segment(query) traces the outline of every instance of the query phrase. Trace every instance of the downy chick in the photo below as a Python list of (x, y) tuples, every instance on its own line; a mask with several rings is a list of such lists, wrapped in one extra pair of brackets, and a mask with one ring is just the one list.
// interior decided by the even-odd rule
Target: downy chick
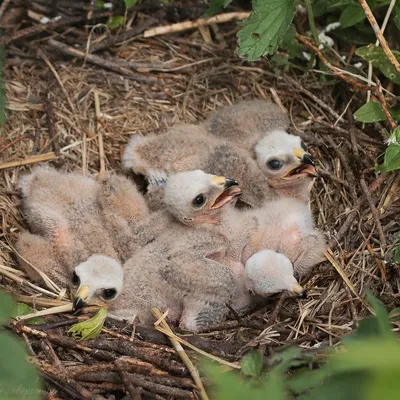
[(286, 256), (272, 250), (263, 250), (252, 255), (247, 261), (245, 265), (245, 272), (246, 286), (248, 290), (257, 295), (264, 296), (284, 291), (303, 297), (305, 296), (305, 292), (294, 276), (293, 264)]
[(94, 253), (98, 253), (117, 259), (118, 255), (114, 249), (112, 241), (104, 227), (97, 200), (98, 184), (95, 180), (76, 173), (63, 173), (48, 167), (39, 167), (21, 179), (19, 186), (21, 190), (23, 199), (23, 211), (32, 232), (40, 235), (48, 240), (54, 251), (57, 261), (69, 266), (73, 266), (86, 259)]
[(105, 229), (111, 238), (114, 248), (122, 259), (126, 261), (136, 251), (138, 244), (135, 238), (134, 232), (143, 222), (148, 220), (150, 214), (143, 196), (136, 187), (130, 180), (123, 176), (112, 173), (108, 174), (100, 178), (97, 197)]
[[(124, 291), (115, 301), (110, 310), (113, 316), (131, 321), (135, 318), (145, 323), (154, 322), (150, 309), (151, 305), (169, 310), (169, 318), (173, 321), (179, 321), (181, 328), (194, 331), (224, 319), (228, 312), (226, 304), (232, 301), (235, 295), (236, 283), (229, 268), (208, 257), (225, 251), (226, 241), (224, 236), (204, 228), (217, 222), (221, 216), (223, 207), (236, 198), (241, 193), (236, 182), (222, 177), (213, 176), (200, 171), (191, 171), (169, 177), (164, 197), (168, 208), (181, 223), (175, 223), (174, 228), (167, 230), (136, 252), (124, 265)], [(76, 300), (77, 304), (83, 304), (83, 300)], [(90, 287), (86, 292), (91, 293)]]
[(301, 138), (288, 133), (289, 121), (288, 115), (272, 102), (261, 100), (245, 100), (224, 108), (213, 114), (204, 124), (207, 130), (211, 134), (247, 151), (253, 159), (257, 161), (259, 167), (268, 178), (270, 186), (287, 196), (298, 198), (307, 201), (316, 173), (313, 160)]

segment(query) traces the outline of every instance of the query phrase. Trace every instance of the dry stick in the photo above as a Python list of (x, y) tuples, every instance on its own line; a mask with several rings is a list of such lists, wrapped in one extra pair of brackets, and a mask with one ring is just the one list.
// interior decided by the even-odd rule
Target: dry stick
[[(75, 109), (70, 98), (68, 93), (59, 75), (44, 52), (40, 49), (39, 49), (38, 53), (43, 59), (55, 77), (59, 85), (67, 100), (71, 110), (74, 114)], [(49, 100), (48, 93), (45, 99)]]
[(370, 24), (374, 31), (376, 36), (379, 41), (382, 48), (385, 54), (391, 63), (395, 68), (398, 74), (400, 75), (400, 64), (393, 54), (389, 47), (387, 42), (383, 35), (371, 10), (366, 0), (358, 0), (365, 13), (370, 23)]
[(393, 130), (396, 129), (397, 125), (390, 113), (384, 96), (382, 90), (381, 86), (379, 83), (376, 87), (376, 91), (375, 92), (382, 106), (382, 107), (391, 129)]
[(309, 48), (313, 50), (324, 64), (338, 77), (351, 85), (358, 90), (368, 90), (375, 91), (375, 86), (371, 86), (363, 84), (344, 74), (340, 71), (340, 69), (334, 66), (330, 63), (319, 49), (307, 38), (303, 36), (296, 33), (296, 38), (305, 45)]
[(119, 74), (128, 76), (140, 82), (149, 83), (155, 83), (157, 79), (153, 79), (143, 76), (144, 75), (139, 75), (126, 68), (122, 67), (117, 63), (113, 61), (106, 60), (98, 56), (86, 53), (64, 44), (60, 42), (53, 39), (48, 40), (48, 45), (68, 55), (82, 59), (106, 69), (108, 69)]
[(370, 207), (372, 215), (376, 224), (377, 229), (381, 244), (381, 249), (382, 253), (383, 251), (382, 247), (386, 248), (387, 245), (385, 237), (382, 226), (379, 219), (379, 215), (372, 197), (365, 180), (363, 176), (360, 180), (360, 185), (366, 197)]
[(141, 400), (142, 396), (143, 388), (139, 387), (135, 387), (130, 379), (129, 375), (128, 373), (124, 371), (124, 365), (122, 365), (116, 360), (114, 364), (119, 375), (124, 385), (132, 400)]
[[(188, 369), (200, 393), (199, 393), (202, 400), (207, 400), (209, 399), (202, 382), (200, 378), (198, 370), (197, 370), (181, 345), (175, 338), (168, 335), (168, 338), (173, 346), (177, 352), (179, 356)], [(164, 316), (159, 309), (155, 307), (152, 307), (151, 310), (153, 314), (159, 321), (157, 321), (160, 326), (172, 335), (173, 333), (165, 319), (159, 320)]]
[[(50, 30), (48, 31), (65, 26), (74, 25), (78, 23), (86, 21), (86, 16), (76, 16), (78, 17), (65, 18), (46, 24), (41, 24), (37, 25), (18, 31), (13, 35), (9, 37), (6, 37), (0, 40), (0, 45), (7, 45), (12, 42), (27, 37), (32, 36), (43, 31)], [(112, 13), (108, 12), (94, 14), (93, 19), (97, 19), (112, 16)]]
[(51, 153), (47, 153), (39, 155), (32, 156), (28, 158), (22, 160), (18, 160), (0, 164), (0, 170), (15, 167), (46, 161), (52, 160), (57, 158), (56, 154), (53, 152), (49, 152)]
[(7, 7), (11, 0), (4, 0), (2, 5), (0, 7), (0, 19), (1, 19), (3, 15), (6, 10)]
[(198, 28), (201, 26), (214, 24), (219, 23), (223, 23), (235, 20), (243, 20), (248, 18), (250, 14), (249, 12), (233, 12), (231, 13), (227, 13), (216, 15), (210, 18), (206, 19), (201, 18), (197, 20), (193, 21), (187, 21), (170, 25), (165, 26), (161, 26), (150, 29), (144, 32), (144, 36), (145, 38), (172, 33), (180, 32), (191, 29)]
[[(58, 156), (60, 152), (60, 147), (58, 141), (56, 141), (56, 139), (58, 135), (56, 131), (55, 125), (55, 121), (54, 108), (52, 103), (50, 99), (50, 92), (47, 92), (45, 97), (45, 101), (46, 119), (48, 127), (48, 131), (51, 141), (54, 153), (55, 152)], [(66, 95), (71, 107), (72, 105), (70, 98), (69, 100), (68, 92)], [(65, 91), (65, 87), (62, 87), (64, 92)]]
[[(391, 0), (391, 3), (390, 3), (381, 28), (382, 34), (383, 34), (385, 30), (391, 14), (397, 0)], [(372, 64), (373, 63), (369, 62), (368, 69), (368, 81), (372, 83)], [(371, 93), (369, 90), (367, 93), (367, 102), (369, 102)], [(378, 39), (375, 44), (376, 48), (379, 44), (379, 40)]]
[(99, 95), (97, 90), (93, 90), (95, 106), (96, 122), (96, 133), (98, 134), (99, 144), (99, 149), (100, 167), (99, 176), (103, 178), (105, 171), (105, 157), (104, 150), (103, 135), (101, 131), (101, 117), (100, 104)]

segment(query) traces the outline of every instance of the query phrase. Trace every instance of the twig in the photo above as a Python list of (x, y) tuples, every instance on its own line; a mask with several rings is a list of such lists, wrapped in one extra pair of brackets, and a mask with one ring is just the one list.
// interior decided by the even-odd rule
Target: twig
[(57, 158), (56, 154), (54, 152), (50, 152), (50, 153), (32, 156), (28, 158), (22, 160), (18, 160), (0, 164), (0, 170), (15, 167), (46, 161), (53, 160)]
[(296, 33), (296, 38), (306, 46), (314, 51), (320, 59), (334, 74), (336, 76), (348, 83), (352, 85), (356, 90), (369, 90), (374, 91), (374, 86), (365, 85), (342, 73), (339, 68), (336, 67), (331, 64), (317, 47), (307, 38)]
[(390, 126), (392, 130), (396, 129), (397, 125), (390, 113), (384, 96), (382, 90), (381, 86), (379, 83), (376, 87), (376, 91), (375, 92), (381, 104), (383, 110)]
[(4, 0), (1, 6), (0, 7), (0, 21), (2, 17), (11, 0)]
[(360, 180), (360, 185), (366, 197), (370, 207), (373, 218), (375, 222), (379, 237), (380, 240), (381, 250), (384, 251), (383, 248), (386, 248), (387, 245), (384, 233), (379, 219), (379, 215), (372, 197), (365, 180), (363, 176)]
[[(60, 152), (60, 147), (56, 139), (58, 135), (55, 128), (55, 123), (54, 108), (52, 103), (50, 99), (50, 94), (51, 93), (47, 92), (45, 98), (45, 102), (46, 118), (48, 129), (49, 136), (52, 144), (53, 150), (58, 156)], [(70, 107), (73, 107), (72, 103), (69, 96), (61, 82), (60, 83), (62, 86), (63, 91), (69, 103)], [(74, 108), (71, 108), (71, 111), (74, 112)]]
[[(200, 378), (198, 370), (197, 370), (181, 345), (176, 339), (175, 337), (169, 336), (168, 337), (171, 343), (174, 347), (178, 354), (181, 359), (187, 367), (200, 393), (201, 400), (207, 400), (209, 399), (202, 382)], [(165, 330), (171, 334), (173, 333), (165, 319), (159, 320), (163, 315), (159, 309), (155, 307), (152, 307), (151, 310), (153, 314), (158, 320), (158, 324)]]
[(288, 296), (287, 292), (282, 292), (276, 305), (272, 313), (271, 314), (267, 324), (266, 324), (265, 328), (268, 328), (274, 325), (278, 316), (280, 311), (281, 311), (284, 301)]
[(99, 146), (99, 147), (100, 169), (99, 174), (100, 177), (104, 176), (105, 170), (105, 157), (104, 150), (103, 135), (100, 128), (101, 126), (101, 117), (100, 104), (99, 95), (97, 90), (93, 91), (95, 107), (96, 121), (96, 133), (98, 134)]
[(149, 78), (142, 75), (139, 75), (126, 68), (122, 67), (115, 62), (108, 60), (106, 60), (98, 56), (86, 53), (64, 44), (53, 39), (48, 40), (49, 45), (65, 54), (82, 59), (106, 69), (108, 69), (122, 75), (125, 75), (133, 78), (139, 82), (149, 83), (152, 84), (156, 82), (156, 79)]
[(193, 21), (188, 21), (174, 24), (166, 26), (161, 26), (150, 29), (144, 32), (144, 36), (145, 38), (157, 36), (172, 33), (180, 32), (191, 29), (197, 28), (201, 26), (214, 24), (219, 23), (223, 23), (235, 20), (243, 20), (249, 17), (250, 13), (248, 12), (234, 12), (228, 13), (219, 14), (207, 19), (200, 19)]
[(20, 321), (29, 319), (41, 316), (52, 315), (58, 313), (67, 312), (72, 311), (72, 303), (67, 303), (69, 304), (65, 304), (47, 309), (39, 311), (36, 311), (32, 313), (24, 315), (17, 316), (14, 318), (18, 321)]
[(379, 42), (385, 54), (391, 63), (395, 68), (398, 74), (400, 75), (400, 64), (395, 57), (390, 49), (386, 40), (383, 35), (382, 31), (381, 31), (373, 14), (366, 0), (358, 0), (365, 13), (370, 23), (371, 27), (372, 27)]
[[(391, 0), (383, 22), (382, 25), (381, 29), (382, 33), (383, 34), (385, 30), (391, 14), (397, 0)], [(371, 62), (369, 62), (368, 69), (368, 79), (371, 83), (372, 79), (372, 71), (373, 71)], [(367, 93), (367, 102), (369, 102), (371, 93), (369, 90)], [(376, 48), (379, 44), (379, 40), (378, 39), (375, 44)]]
[(143, 388), (134, 386), (127, 372), (125, 372), (122, 366), (116, 362), (115, 363), (116, 369), (126, 389), (126, 391), (130, 396), (132, 400), (141, 400), (142, 396)]
[[(47, 30), (53, 30), (60, 27), (74, 25), (86, 21), (86, 15), (84, 16), (80, 16), (67, 18), (63, 18), (59, 20), (45, 24), (41, 24), (18, 31), (13, 35), (9, 37), (6, 37), (0, 40), (0, 44), (7, 45), (12, 42), (20, 39), (28, 37)], [(105, 12), (101, 13), (93, 14), (93, 19), (98, 19), (111, 16), (113, 14), (109, 12)]]

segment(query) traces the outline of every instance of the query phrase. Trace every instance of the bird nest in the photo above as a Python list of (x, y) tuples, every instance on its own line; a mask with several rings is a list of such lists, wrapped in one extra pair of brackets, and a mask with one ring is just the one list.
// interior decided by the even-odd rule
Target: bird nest
[[(230, 320), (196, 335), (182, 335), (173, 327), (175, 333), (193, 346), (229, 362), (237, 361), (246, 350), (265, 345), (267, 355), (285, 346), (296, 344), (307, 350), (333, 345), (344, 335), (350, 332), (370, 309), (363, 296), (367, 287), (391, 309), (400, 305), (398, 267), (393, 262), (394, 233), (400, 230), (399, 221), (394, 218), (399, 211), (399, 176), (388, 174), (376, 176), (373, 165), (383, 149), (383, 128), (377, 124), (372, 131), (354, 124), (346, 106), (350, 100), (350, 88), (325, 82), (317, 75), (297, 75), (275, 71), (267, 58), (249, 64), (235, 56), (235, 24), (229, 22), (213, 28), (213, 40), (203, 29), (165, 36), (144, 39), (139, 33), (148, 27), (151, 15), (136, 14), (138, 33), (109, 37), (101, 27), (92, 30), (79, 25), (52, 26), (6, 43), (8, 51), (5, 67), (6, 123), (1, 129), (0, 148), (0, 200), (1, 220), (0, 243), (0, 287), (36, 310), (58, 304), (63, 294), (31, 283), (18, 268), (14, 246), (20, 232), (26, 228), (20, 208), (20, 197), (15, 185), (19, 177), (38, 164), (48, 163), (64, 171), (78, 171), (94, 177), (102, 169), (121, 172), (121, 151), (131, 135), (163, 132), (178, 122), (196, 123), (217, 109), (241, 99), (262, 98), (280, 103), (289, 111), (292, 133), (303, 137), (316, 161), (319, 175), (312, 193), (312, 207), (318, 227), (326, 233), (330, 246), (326, 261), (317, 266), (301, 283), (307, 290), (309, 298), (300, 300), (278, 296), (272, 297), (245, 315), (239, 315), (233, 311)], [(148, 398), (190, 398), (195, 396), (195, 386), (185, 365), (171, 347), (167, 337), (152, 327), (123, 325), (107, 321), (98, 337), (83, 343), (76, 341), (67, 334), (68, 327), (87, 316), (76, 317), (68, 314), (47, 315), (45, 323), (38, 325), (11, 323), (10, 328), (23, 337), (50, 388), (65, 398), (90, 398), (96, 394), (120, 396), (134, 387)], [(32, 14), (20, 22), (24, 26), (32, 26)], [(197, 359), (199, 352), (186, 347), (190, 358)], [(361, 103), (355, 94), (349, 109)], [(71, 57), (71, 49), (83, 53)], [(91, 53), (98, 59), (88, 59)]]

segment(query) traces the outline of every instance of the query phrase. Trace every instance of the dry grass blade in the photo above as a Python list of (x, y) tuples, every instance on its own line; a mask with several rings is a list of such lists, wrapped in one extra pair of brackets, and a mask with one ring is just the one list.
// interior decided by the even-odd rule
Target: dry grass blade
[(18, 160), (0, 164), (0, 170), (3, 169), (11, 168), (41, 162), (52, 160), (56, 159), (57, 157), (55, 153), (53, 152), (49, 152), (51, 153), (42, 154), (33, 156), (22, 160)]
[(34, 312), (29, 314), (17, 316), (15, 318), (17, 321), (30, 319), (33, 318), (41, 316), (52, 315), (65, 312), (69, 312), (72, 311), (72, 303), (67, 303), (69, 304), (65, 304), (58, 306), (57, 306), (43, 310), (37, 311)]
[(202, 382), (198, 371), (184, 350), (181, 345), (176, 339), (173, 334), (173, 333), (168, 324), (163, 317), (163, 315), (159, 309), (155, 307), (152, 307), (151, 310), (153, 314), (157, 320), (158, 324), (165, 330), (172, 335), (168, 335), (168, 338), (182, 360), (188, 369), (199, 391), (200, 396), (202, 400), (207, 400), (209, 399)]

